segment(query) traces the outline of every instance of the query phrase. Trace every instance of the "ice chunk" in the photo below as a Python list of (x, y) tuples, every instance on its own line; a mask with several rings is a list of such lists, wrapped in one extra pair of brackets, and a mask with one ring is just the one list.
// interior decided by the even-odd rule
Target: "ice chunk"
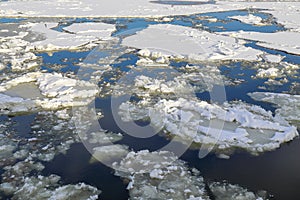
[(34, 53), (30, 52), (27, 48), (31, 44), (23, 39), (24, 35), (20, 31), (19, 34), (15, 36), (5, 37), (0, 37), (0, 42), (1, 42), (0, 46), (1, 60), (0, 68), (1, 70), (5, 68), (6, 66), (10, 66), (10, 67), (13, 72), (17, 72), (31, 70), (39, 66), (40, 64), (40, 60)]
[(242, 16), (244, 15), (233, 16), (229, 17), (229, 18), (241, 21), (242, 22), (247, 24), (251, 24), (259, 26), (267, 25), (261, 21), (264, 20), (261, 17), (253, 15), (254, 14), (250, 14), (248, 15)]
[(127, 178), (131, 181), (127, 187), (130, 195), (130, 199), (162, 199), (160, 200), (169, 199), (181, 199), (196, 198), (205, 200), (210, 198), (206, 194), (204, 181), (202, 177), (196, 175), (191, 171), (188, 168), (184, 163), (176, 158), (172, 153), (164, 151), (158, 152), (151, 152), (144, 150), (136, 153), (131, 151), (120, 163), (114, 165), (117, 175), (121, 175), (123, 178)]
[(257, 76), (263, 78), (270, 78), (274, 77), (272, 78), (279, 76), (279, 69), (275, 68), (270, 68), (268, 69), (259, 69), (258, 72)]
[(271, 54), (265, 54), (261, 56), (263, 57), (262, 58), (266, 61), (268, 62), (279, 63), (284, 59), (284, 56)]
[(256, 92), (252, 93), (249, 93), (249, 96), (254, 99), (258, 101), (262, 101), (275, 104), (277, 108), (275, 112), (276, 112), (276, 116), (279, 117), (283, 118), (286, 120), (296, 124), (299, 128), (300, 126), (300, 122), (299, 124), (300, 116), (300, 95), (294, 95), (278, 93), (271, 93)]
[[(241, 187), (241, 186), (229, 184), (227, 183), (214, 182), (214, 183), (209, 184), (209, 187), (212, 193), (213, 193), (216, 200), (233, 200), (231, 199), (240, 200), (259, 200), (266, 199), (266, 196), (262, 195), (256, 194), (246, 189)], [(262, 193), (264, 192), (259, 192)]]
[[(8, 93), (12, 93), (11, 90), (15, 87), (25, 83), (32, 82), (36, 83), (36, 85), (32, 85), (32, 87), (27, 87), (27, 92), (32, 94), (31, 98), (24, 99), (20, 97), (12, 97), (4, 94), (0, 94), (0, 102), (1, 110), (6, 113), (30, 112), (33, 110), (37, 110), (37, 108), (41, 108), (49, 110), (54, 110), (63, 108), (67, 107), (87, 105), (91, 102), (90, 98), (95, 96), (99, 92), (99, 88), (95, 84), (85, 81), (78, 80), (62, 76), (61, 74), (56, 73), (52, 74), (50, 73), (32, 72), (0, 84), (0, 92)], [(24, 91), (15, 89), (13, 93), (18, 96), (22, 94)]]
[(59, 177), (55, 175), (48, 176), (50, 177), (38, 176), (37, 178), (33, 177), (26, 177), (24, 181), (24, 185), (17, 190), (13, 195), (12, 199), (19, 199), (28, 200), (35, 199), (64, 200), (71, 199), (78, 200), (87, 199), (85, 200), (92, 199), (97, 199), (97, 197), (100, 192), (97, 188), (87, 185), (83, 183), (79, 183), (75, 185), (68, 185), (60, 186), (57, 184)]
[(90, 162), (98, 161), (108, 163), (106, 162), (112, 163), (118, 160), (127, 155), (128, 152), (127, 147), (123, 146), (124, 145), (113, 144), (111, 145), (96, 147), (93, 149), (94, 151)]
[(102, 23), (75, 24), (65, 28), (68, 31), (73, 32), (73, 34), (65, 32), (60, 32), (50, 29), (54, 27), (59, 25), (55, 23), (32, 23), (27, 25), (33, 33), (34, 32), (40, 34), (44, 37), (42, 40), (31, 43), (28, 49), (34, 50), (47, 51), (60, 50), (64, 49), (73, 50), (82, 48), (85, 46), (90, 47), (98, 45), (95, 44), (91, 46), (87, 46), (90, 44), (101, 39), (111, 39), (110, 35), (115, 30), (114, 26)]
[[(264, 151), (269, 151), (278, 148), (281, 143), (289, 141), (298, 135), (296, 127), (288, 125), (286, 121), (273, 117), (271, 112), (268, 112), (258, 106), (248, 105), (241, 102), (226, 103), (223, 105), (212, 104), (202, 101), (190, 99), (179, 98), (178, 100), (161, 100), (154, 104), (136, 104), (128, 102), (121, 104), (119, 113), (123, 120), (141, 119), (148, 115), (151, 121), (151, 125), (155, 127), (163, 127), (171, 135), (180, 137), (182, 141), (188, 139), (199, 145), (215, 146), (215, 150), (221, 152), (236, 148), (241, 148), (255, 154)], [(134, 112), (135, 108), (140, 112)], [(138, 114), (143, 112), (143, 115)]]

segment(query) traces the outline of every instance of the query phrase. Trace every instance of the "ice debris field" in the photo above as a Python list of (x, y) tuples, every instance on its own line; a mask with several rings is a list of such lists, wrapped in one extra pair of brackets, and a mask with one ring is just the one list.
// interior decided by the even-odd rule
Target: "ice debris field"
[[(296, 182), (300, 180), (298, 154), (295, 150), (299, 150), (300, 110), (300, 1), (287, 1), (269, 2), (265, 1), (177, 0), (171, 1), (121, 0), (55, 0), (51, 1), (37, 0), (21, 1), (0, 1), (0, 199), (30, 200), (35, 199), (68, 200), (120, 199), (229, 200), (296, 199), (300, 196)], [(244, 167), (242, 176), (235, 168), (239, 165)], [(251, 165), (246, 166), (240, 163), (248, 163), (251, 159)], [(251, 176), (251, 170), (258, 170)]]

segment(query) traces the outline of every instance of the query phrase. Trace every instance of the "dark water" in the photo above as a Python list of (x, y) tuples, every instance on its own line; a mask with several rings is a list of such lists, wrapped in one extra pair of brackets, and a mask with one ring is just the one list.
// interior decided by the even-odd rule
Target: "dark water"
[(126, 190), (126, 186), (120, 178), (114, 175), (112, 169), (100, 163), (89, 164), (89, 160), (91, 156), (90, 154), (82, 144), (73, 144), (65, 156), (62, 154), (58, 156), (52, 161), (50, 163), (46, 163), (46, 168), (43, 173), (46, 175), (56, 174), (62, 177), (63, 183), (68, 184), (75, 184), (79, 182), (84, 182), (91, 185), (103, 190), (99, 197), (102, 199), (118, 199), (122, 200), (128, 199), (128, 191)]

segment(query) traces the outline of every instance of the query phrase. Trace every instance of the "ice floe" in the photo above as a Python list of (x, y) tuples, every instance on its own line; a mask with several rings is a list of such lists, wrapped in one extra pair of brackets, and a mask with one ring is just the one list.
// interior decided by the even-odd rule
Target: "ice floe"
[(97, 44), (93, 44), (101, 39), (104, 40), (111, 39), (111, 35), (115, 30), (114, 25), (101, 23), (74, 24), (68, 27), (66, 27), (63, 29), (69, 32), (61, 32), (51, 29), (59, 25), (56, 23), (50, 23), (46, 22), (44, 23), (30, 23), (22, 26), (30, 28), (28, 29), (36, 34), (40, 34), (44, 38), (38, 41), (32, 42), (28, 48), (32, 50), (39, 51), (49, 51), (66, 49), (70, 50), (74, 50), (79, 49), (85, 47), (91, 48), (97, 46)]
[(99, 23), (92, 22), (88, 22), (86, 23), (75, 23), (67, 27), (63, 28), (63, 30), (79, 35), (94, 36), (97, 38), (106, 39), (106, 38), (110, 39), (111, 37), (112, 32), (116, 31), (116, 30), (115, 26), (111, 24)]
[(204, 179), (200, 176), (196, 176), (185, 166), (184, 162), (178, 160), (172, 153), (164, 151), (158, 152), (151, 152), (144, 150), (136, 153), (131, 151), (119, 164), (115, 163), (116, 174), (121, 176), (130, 180), (127, 188), (129, 191), (130, 199), (187, 199), (192, 198), (205, 199), (209, 199), (204, 188), (205, 188)]
[(256, 194), (240, 186), (227, 183), (214, 182), (210, 184), (209, 183), (209, 187), (212, 193), (213, 193), (216, 200), (233, 200), (231, 199), (240, 200), (259, 200), (268, 199), (266, 196), (266, 192), (264, 191), (260, 191)]
[(288, 82), (289, 82), (290, 77), (291, 78), (297, 79), (299, 75), (299, 65), (297, 65), (285, 62), (275, 63), (266, 62), (264, 63), (257, 63), (252, 66), (255, 69), (257, 69), (257, 74), (251, 77), (256, 78), (265, 78), (269, 79), (265, 82), (265, 84), (270, 85), (282, 85)]
[(211, 104), (204, 101), (180, 98), (177, 100), (169, 100), (163, 99), (154, 104), (147, 105), (144, 101), (136, 104), (128, 102), (121, 104), (119, 113), (124, 121), (128, 121), (137, 120), (142, 118), (149, 117), (151, 125), (155, 127), (163, 127), (165, 131), (173, 136), (178, 136), (182, 142), (188, 139), (199, 145), (213, 146), (217, 152), (226, 152), (236, 148), (243, 149), (255, 154), (260, 152), (273, 150), (279, 147), (281, 143), (288, 142), (298, 135), (296, 127), (288, 125), (286, 121), (282, 119), (274, 118), (271, 113), (258, 106), (250, 105), (240, 102), (226, 103), (223, 105)]
[(299, 124), (300, 116), (300, 95), (294, 95), (278, 93), (262, 92), (255, 92), (249, 94), (252, 98), (258, 101), (261, 101), (270, 103), (275, 104), (276, 107), (278, 107), (276, 110), (276, 115), (283, 118), (292, 123), (295, 123), (299, 128), (300, 122)]
[(21, 32), (16, 36), (4, 37), (0, 37), (1, 45), (0, 43), (1, 61), (1, 70), (10, 66), (11, 70), (15, 72), (24, 71), (30, 70), (36, 68), (40, 65), (40, 61), (38, 57), (27, 49), (27, 47), (31, 44), (27, 41), (23, 40), (23, 37), (27, 34), (23, 32)]
[(161, 55), (170, 56), (174, 56), (174, 57), (200, 61), (211, 60), (259, 60), (258, 54), (259, 56), (262, 52), (249, 47), (244, 46), (245, 42), (231, 37), (219, 35), (202, 30), (197, 30), (192, 28), (175, 25), (158, 24), (160, 25), (151, 25), (147, 28), (139, 32), (135, 35), (125, 38), (121, 44), (140, 49), (147, 49), (153, 52), (157, 52)]
[(287, 53), (299, 55), (300, 53), (300, 47), (298, 43), (300, 39), (300, 33), (298, 32), (284, 31), (282, 32), (270, 33), (248, 32), (242, 31), (238, 31), (240, 32), (228, 32), (222, 33), (222, 35), (226, 35), (234, 37), (239, 38), (250, 40), (257, 41), (256, 45), (271, 49), (279, 50)]
[(150, 152), (147, 150), (143, 150), (138, 152), (130, 152), (121, 162), (113, 164), (116, 170), (116, 175), (120, 176), (130, 181), (127, 187), (129, 191), (130, 199), (140, 200), (145, 199), (155, 199), (162, 200), (166, 199), (191, 200), (207, 200), (216, 198), (217, 199), (228, 199), (230, 195), (236, 199), (254, 200), (259, 199), (265, 199), (265, 197), (256, 194), (236, 185), (216, 183), (212, 183), (208, 186), (212, 194), (209, 195), (207, 190), (205, 181), (198, 170), (194, 168), (190, 169), (186, 164), (171, 153), (166, 151)]
[(232, 16), (228, 18), (238, 20), (240, 21), (247, 24), (251, 24), (259, 26), (265, 25), (266, 24), (262, 22), (263, 19), (261, 17), (253, 15), (254, 14), (248, 14), (250, 15), (242, 16), (244, 15)]
[[(1, 97), (1, 110), (3, 113), (10, 114), (21, 112), (29, 112), (36, 111), (38, 107), (48, 110), (54, 110), (67, 107), (87, 105), (92, 101), (91, 98), (98, 94), (99, 88), (94, 84), (88, 82), (65, 77), (57, 73), (50, 73), (32, 72), (0, 84)], [(26, 85), (26, 95), (22, 89), (23, 88), (16, 89), (16, 88), (28, 83), (34, 83), (30, 85)]]
[(35, 177), (26, 177), (24, 181), (24, 185), (18, 188), (18, 189), (13, 195), (12, 199), (22, 199), (26, 200), (33, 199), (65, 200), (72, 198), (72, 199), (93, 200), (98, 199), (98, 195), (100, 194), (100, 190), (94, 187), (87, 185), (83, 183), (79, 183), (75, 185), (69, 185), (59, 186), (57, 182), (61, 178), (55, 175), (52, 175), (48, 177), (41, 176)]
[(96, 161), (104, 162), (106, 163), (110, 162), (112, 163), (117, 160), (118, 160), (127, 155), (128, 151), (127, 147), (123, 146), (124, 145), (113, 144), (111, 145), (109, 145), (96, 147), (92, 150), (94, 150), (94, 154), (92, 155), (91, 162)]

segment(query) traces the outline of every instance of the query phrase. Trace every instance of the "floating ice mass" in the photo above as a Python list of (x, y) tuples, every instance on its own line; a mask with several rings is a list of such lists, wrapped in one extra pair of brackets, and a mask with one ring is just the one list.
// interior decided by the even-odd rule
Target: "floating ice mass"
[(271, 49), (279, 50), (285, 52), (293, 54), (300, 55), (300, 47), (298, 42), (300, 39), (300, 33), (298, 32), (287, 31), (272, 33), (268, 33), (248, 32), (241, 31), (239, 32), (234, 32), (222, 33), (222, 35), (227, 35), (232, 37), (244, 39), (249, 40), (258, 41), (256, 44), (259, 46), (265, 47)]
[(73, 24), (68, 27), (64, 28), (64, 30), (69, 32), (59, 32), (51, 29), (59, 25), (57, 23), (33, 23), (25, 25), (30, 28), (28, 29), (45, 38), (40, 41), (36, 41), (30, 44), (29, 49), (41, 51), (48, 50), (46, 51), (57, 50), (61, 50), (65, 49), (70, 50), (74, 50), (88, 46), (89, 48), (97, 46), (97, 44), (92, 44), (101, 39), (106, 40), (111, 39), (111, 34), (116, 30), (114, 25), (102, 23), (95, 23)]
[(300, 122), (299, 124), (300, 116), (300, 95), (295, 95), (276, 93), (270, 93), (266, 92), (266, 93), (259, 92), (249, 93), (249, 96), (258, 101), (261, 101), (270, 103), (275, 104), (276, 107), (278, 107), (275, 112), (277, 117), (284, 118), (284, 119), (293, 123), (299, 127), (300, 127)]
[[(88, 82), (65, 77), (57, 73), (52, 74), (50, 73), (32, 72), (0, 84), (1, 112), (4, 114), (23, 113), (36, 111), (40, 109), (53, 110), (75, 106), (81, 106), (89, 104), (98, 93), (99, 89), (96, 85)], [(26, 94), (24, 94), (24, 88), (22, 88), (22, 84), (26, 84)]]
[(251, 24), (259, 26), (265, 25), (262, 21), (264, 20), (261, 17), (253, 15), (254, 14), (250, 14), (245, 16), (238, 15), (240, 16), (235, 16), (229, 17), (229, 18), (237, 20), (247, 24)]
[(123, 44), (132, 47), (140, 49), (148, 49), (153, 52), (158, 52), (163, 55), (180, 58), (184, 57), (186, 59), (199, 61), (216, 60), (247, 60), (251, 61), (255, 60), (259, 60), (259, 55), (263, 53), (250, 47), (244, 47), (245, 41), (226, 36), (219, 35), (205, 31), (176, 25), (161, 24), (157, 25), (151, 25), (144, 30), (140, 31), (135, 35), (127, 37), (123, 40)]
[(273, 117), (271, 112), (265, 110), (258, 106), (250, 105), (240, 102), (226, 103), (223, 105), (211, 104), (204, 101), (180, 98), (177, 100), (169, 100), (163, 99), (154, 104), (142, 102), (136, 104), (128, 102), (121, 104), (119, 113), (124, 121), (129, 121), (141, 119), (150, 118), (151, 124), (155, 127), (163, 127), (168, 134), (180, 137), (182, 141), (189, 140), (196, 144), (214, 147), (217, 152), (227, 152), (233, 149), (243, 149), (255, 154), (261, 152), (273, 150), (279, 147), (282, 143), (290, 141), (298, 135), (296, 127), (289, 125), (285, 120)]
[[(211, 199), (208, 194), (204, 180), (199, 171), (195, 169), (191, 169), (186, 166), (186, 163), (180, 160), (170, 152), (163, 151), (157, 152), (151, 152), (144, 150), (145, 151), (131, 152), (119, 163), (115, 163), (116, 175), (120, 176), (130, 181), (127, 187), (129, 191), (130, 199), (134, 200), (151, 199), (156, 199), (161, 200), (168, 199), (207, 200)], [(260, 196), (241, 187), (224, 183), (211, 183), (209, 187), (216, 199), (228, 199), (229, 196), (237, 198), (235, 199), (252, 200), (265, 199), (265, 196)]]

